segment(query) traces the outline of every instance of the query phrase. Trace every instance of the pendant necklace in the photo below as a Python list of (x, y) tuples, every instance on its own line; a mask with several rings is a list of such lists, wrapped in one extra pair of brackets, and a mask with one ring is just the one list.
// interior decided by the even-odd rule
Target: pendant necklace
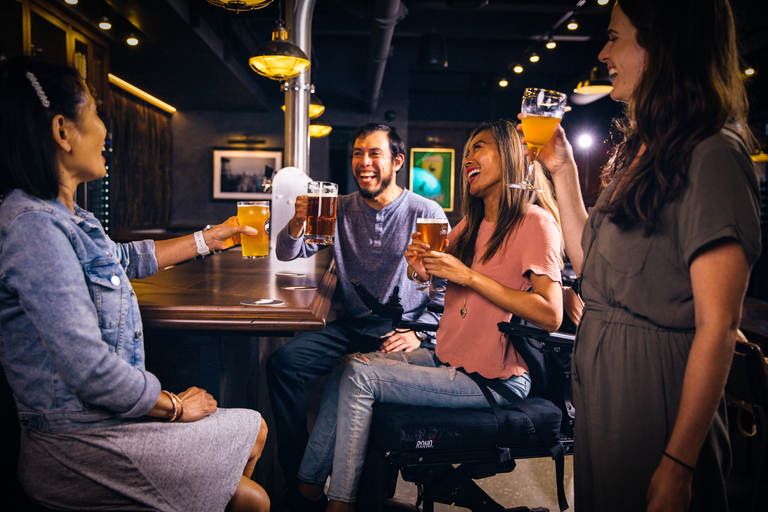
[(465, 318), (467, 314), (466, 303), (467, 305), (468, 288), (465, 287), (464, 302), (462, 309), (460, 311), (462, 318)]

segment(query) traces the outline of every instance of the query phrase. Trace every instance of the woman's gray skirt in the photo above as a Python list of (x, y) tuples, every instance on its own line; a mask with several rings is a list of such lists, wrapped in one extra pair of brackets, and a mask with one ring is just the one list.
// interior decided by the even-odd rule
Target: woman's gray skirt
[(189, 423), (169, 423), (155, 420), (137, 421), (117, 426), (65, 433), (46, 433), (22, 429), (21, 452), (19, 466), (20, 480), (27, 494), (50, 508), (103, 511), (116, 510), (199, 511), (204, 512), (223, 511), (234, 493), (261, 427), (262, 419), (258, 412), (245, 409), (221, 409), (200, 421)]

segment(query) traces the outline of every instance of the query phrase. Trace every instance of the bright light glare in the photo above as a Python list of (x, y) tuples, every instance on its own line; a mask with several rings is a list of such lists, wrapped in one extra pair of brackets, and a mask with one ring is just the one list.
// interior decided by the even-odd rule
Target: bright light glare
[(607, 5), (609, 2), (609, 0), (598, 0), (597, 4), (598, 3), (600, 5)]
[(750, 77), (755, 75), (755, 69), (750, 67), (745, 70), (744, 73), (746, 76)]
[(556, 46), (556, 42), (553, 40), (551, 40), (547, 42), (545, 46), (549, 49), (554, 49)]
[(126, 40), (126, 41), (128, 45), (134, 46), (138, 44), (138, 39), (132, 36)]
[(76, 5), (78, 2), (78, 0), (65, 0), (66, 3), (72, 5)]
[(570, 30), (576, 30), (578, 27), (579, 26), (577, 22), (573, 19), (567, 24), (567, 28)]
[(501, 79), (499, 82), (499, 86), (502, 87), (507, 87), (508, 85), (508, 81), (505, 79)]
[(591, 136), (587, 134), (583, 134), (579, 136), (577, 140), (577, 144), (582, 148), (586, 149), (592, 146), (593, 142), (593, 140)]
[(523, 72), (523, 67), (519, 65), (516, 65), (513, 69), (514, 72), (519, 74)]
[(533, 53), (529, 58), (530, 62), (534, 63), (539, 61), (539, 57), (537, 54)]

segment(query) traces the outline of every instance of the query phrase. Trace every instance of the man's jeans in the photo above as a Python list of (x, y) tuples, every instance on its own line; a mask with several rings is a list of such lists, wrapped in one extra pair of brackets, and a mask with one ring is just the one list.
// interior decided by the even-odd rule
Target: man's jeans
[[(432, 350), (422, 348), (411, 352), (356, 354), (348, 357), (346, 367), (334, 369), (327, 384), (320, 411), (298, 474), (300, 481), (323, 486), (332, 469), (333, 473), (328, 491), (328, 499), (348, 503), (355, 503), (359, 480), (368, 444), (373, 402), (438, 407), (469, 408), (487, 408), (488, 403), (481, 390), (471, 378), (452, 367), (443, 365), (437, 360)], [(512, 377), (504, 383), (524, 399), (530, 390), (530, 377), (525, 373), (522, 377)], [(499, 405), (509, 405), (505, 398), (493, 393)]]

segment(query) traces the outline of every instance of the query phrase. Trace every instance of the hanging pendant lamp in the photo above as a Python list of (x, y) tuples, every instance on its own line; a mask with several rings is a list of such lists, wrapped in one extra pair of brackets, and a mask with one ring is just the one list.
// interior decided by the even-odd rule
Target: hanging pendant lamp
[(297, 46), (289, 41), (287, 31), (284, 27), (282, 20), (278, 20), (276, 28), (272, 31), (272, 41), (257, 48), (249, 60), (249, 64), (254, 71), (262, 75), (275, 80), (285, 80), (298, 76), (310, 67), (310, 62), (304, 52)]
[(574, 91), (574, 92), (580, 94), (607, 94), (611, 92), (613, 88), (612, 83), (607, 73), (607, 69), (602, 70), (603, 66), (599, 67), (595, 66), (590, 72), (589, 79), (582, 81), (580, 81)]
[(311, 119), (309, 126), (309, 132), (310, 138), (321, 138), (326, 136), (332, 131), (332, 127), (321, 118)]
[[(309, 119), (314, 119), (320, 116), (325, 111), (325, 107), (321, 100), (312, 93), (310, 97), (309, 114)], [(283, 112), (285, 112), (287, 107), (283, 103), (282, 108)]]
[(228, 10), (237, 11), (235, 12), (248, 11), (263, 8), (270, 4), (274, 0), (207, 0), (210, 4), (224, 8)]

